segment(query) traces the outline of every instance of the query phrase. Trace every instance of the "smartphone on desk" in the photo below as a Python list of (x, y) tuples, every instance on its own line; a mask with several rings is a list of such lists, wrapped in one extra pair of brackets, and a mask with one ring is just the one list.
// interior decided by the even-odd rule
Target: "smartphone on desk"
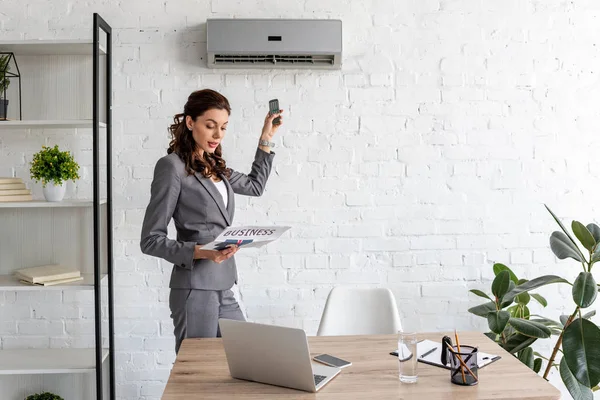
[(352, 363), (348, 361), (332, 356), (328, 354), (321, 354), (314, 357), (313, 356), (313, 360), (332, 367), (343, 368), (350, 366)]

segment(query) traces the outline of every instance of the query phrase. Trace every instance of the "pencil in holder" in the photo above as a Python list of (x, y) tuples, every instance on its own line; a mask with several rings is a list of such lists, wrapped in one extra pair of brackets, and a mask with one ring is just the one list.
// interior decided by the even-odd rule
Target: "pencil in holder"
[(450, 364), (451, 382), (458, 385), (469, 386), (477, 385), (478, 381), (478, 366), (477, 362), (478, 354), (478, 349), (472, 346), (462, 345), (459, 352), (458, 346), (452, 346), (447, 348), (447, 358)]

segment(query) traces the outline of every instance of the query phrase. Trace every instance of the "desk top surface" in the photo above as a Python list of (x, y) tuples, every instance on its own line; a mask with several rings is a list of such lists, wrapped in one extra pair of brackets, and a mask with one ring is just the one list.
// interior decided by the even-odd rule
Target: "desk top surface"
[[(480, 351), (501, 355), (501, 359), (479, 370), (479, 384), (473, 387), (463, 387), (449, 383), (450, 370), (419, 363), (418, 368), (418, 384), (402, 384), (398, 378), (398, 362), (396, 357), (388, 354), (397, 348), (397, 335), (339, 336), (308, 337), (311, 356), (323, 353), (328, 353), (350, 361), (354, 364), (343, 369), (340, 374), (317, 393), (311, 393), (231, 378), (221, 339), (187, 339), (183, 342), (163, 395), (162, 400), (187, 400), (192, 398), (213, 399), (241, 398), (248, 399), (351, 399), (455, 399), (459, 400), (488, 399), (554, 400), (560, 398), (560, 392), (546, 381), (481, 333), (473, 332), (459, 332), (461, 343), (478, 346)], [(444, 333), (419, 334), (420, 339), (440, 341)]]

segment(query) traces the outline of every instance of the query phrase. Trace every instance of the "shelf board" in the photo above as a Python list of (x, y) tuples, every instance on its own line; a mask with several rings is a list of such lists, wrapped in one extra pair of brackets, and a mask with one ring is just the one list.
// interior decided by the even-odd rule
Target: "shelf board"
[[(14, 52), (15, 56), (24, 55), (92, 55), (93, 48), (91, 40), (17, 40), (13, 41), (0, 41), (0, 52)], [(107, 53), (105, 49), (101, 44), (100, 49), (101, 56)]]
[[(0, 375), (16, 375), (49, 374), (80, 373), (95, 371), (95, 348), (80, 349), (64, 348), (62, 349), (18, 349), (0, 350)], [(103, 363), (109, 354), (109, 349), (103, 349)]]
[[(64, 208), (93, 207), (93, 200), (88, 200), (72, 199), (70, 200), (65, 200), (58, 202), (50, 202), (43, 200), (22, 201), (16, 202), (0, 202), (0, 209), (3, 208)], [(108, 200), (102, 199), (99, 204), (106, 204)]]
[[(46, 286), (32, 285), (22, 283), (12, 275), (0, 275), (0, 291), (46, 291), (53, 290), (51, 291), (62, 290), (94, 290), (94, 278), (92, 273), (82, 273), (84, 279), (81, 281), (67, 283), (59, 285)], [(101, 274), (101, 281), (105, 282), (107, 278), (107, 274)]]
[[(20, 128), (45, 128), (49, 129), (64, 128), (93, 128), (93, 120), (82, 119), (84, 120), (5, 120), (0, 121), (0, 129), (5, 128), (11, 129)], [(101, 128), (105, 128), (107, 123), (101, 122), (99, 124)]]

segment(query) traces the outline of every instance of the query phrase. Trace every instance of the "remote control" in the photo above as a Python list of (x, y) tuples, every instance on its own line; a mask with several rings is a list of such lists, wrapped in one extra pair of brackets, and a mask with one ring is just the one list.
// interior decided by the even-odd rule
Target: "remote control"
[[(269, 113), (272, 114), (278, 113), (280, 109), (279, 108), (279, 104), (278, 99), (274, 99), (269, 101)], [(280, 123), (280, 117), (278, 117), (273, 120), (273, 125), (279, 125)]]

